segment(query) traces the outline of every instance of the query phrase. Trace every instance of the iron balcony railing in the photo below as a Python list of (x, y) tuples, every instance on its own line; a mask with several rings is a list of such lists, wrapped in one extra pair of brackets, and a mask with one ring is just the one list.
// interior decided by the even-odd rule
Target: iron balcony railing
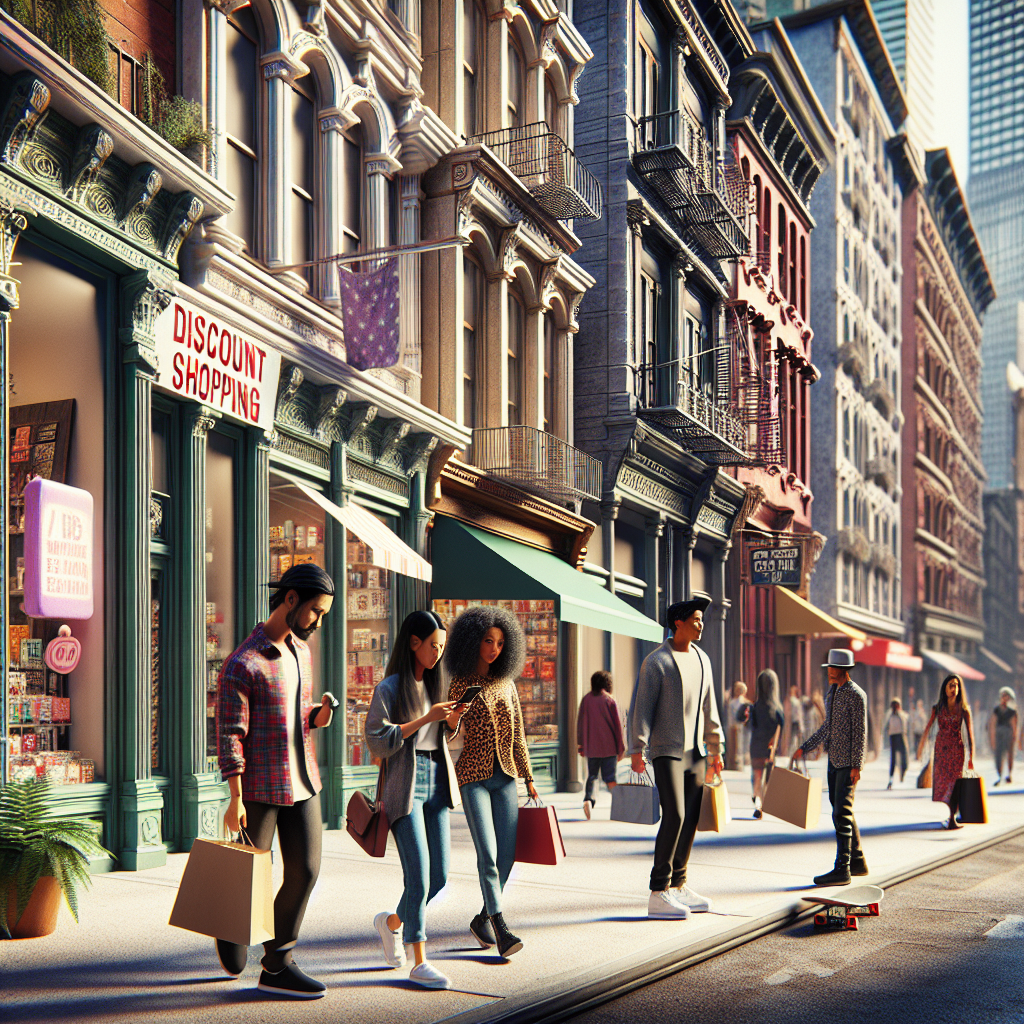
[(734, 258), (749, 253), (749, 217), (751, 209), (750, 184), (743, 178), (730, 149), (722, 162), (716, 164), (714, 151), (701, 126), (682, 108), (641, 118), (637, 121), (633, 162), (638, 172), (645, 177), (661, 198), (677, 215), (698, 244), (711, 256), (717, 258)]
[(724, 465), (748, 465), (754, 457), (750, 449), (750, 430), (736, 410), (714, 398), (713, 389), (688, 367), (685, 361), (677, 360), (656, 366), (641, 366), (638, 371), (639, 390), (638, 416), (671, 430), (685, 448), (709, 464)]
[(600, 500), (602, 469), (600, 462), (554, 435), (530, 426), (512, 426), (474, 429), (470, 459), (472, 465), (512, 484), (558, 502)]
[(582, 219), (599, 219), (602, 212), (602, 193), (597, 179), (585, 168), (565, 142), (542, 121), (527, 125), (507, 128), (474, 136), (467, 141), (486, 145), (524, 184), (544, 210), (559, 220)]

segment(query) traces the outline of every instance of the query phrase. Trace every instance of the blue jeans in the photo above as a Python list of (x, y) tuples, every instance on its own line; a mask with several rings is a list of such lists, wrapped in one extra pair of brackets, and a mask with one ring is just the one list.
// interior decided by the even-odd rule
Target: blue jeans
[(587, 757), (588, 771), (585, 794), (585, 800), (595, 805), (599, 786), (599, 775), (607, 785), (615, 784), (616, 780), (617, 757), (612, 755), (607, 757)]
[(450, 856), (450, 840), (447, 773), (438, 771), (438, 764), (429, 758), (417, 755), (413, 805), (410, 813), (391, 825), (404, 873), (404, 891), (396, 912), (403, 923), (403, 942), (408, 943), (424, 942), (426, 938), (424, 924), (426, 904), (446, 885)]
[(486, 914), (493, 915), (501, 912), (501, 894), (515, 860), (515, 855), (518, 815), (518, 797), (516, 780), (504, 773), (495, 759), (494, 773), (490, 778), (461, 786), (462, 802), (470, 832), (476, 849), (478, 873)]

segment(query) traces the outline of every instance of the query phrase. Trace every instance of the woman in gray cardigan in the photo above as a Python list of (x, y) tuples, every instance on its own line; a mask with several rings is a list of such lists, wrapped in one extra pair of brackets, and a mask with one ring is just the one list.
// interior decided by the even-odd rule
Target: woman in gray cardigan
[(449, 811), (461, 799), (447, 744), (449, 732), (454, 734), (467, 707), (447, 700), (448, 681), (439, 665), (447, 635), (439, 616), (429, 611), (415, 611), (405, 619), (394, 644), (384, 679), (376, 686), (365, 724), (365, 738), (371, 754), (382, 759), (382, 803), (398, 848), (404, 874), (404, 891), (395, 913), (381, 912), (373, 920), (381, 939), (386, 962), (398, 968), (406, 962), (403, 942), (413, 946), (415, 962), (409, 979), (428, 988), (450, 988), (450, 980), (425, 959), (425, 906), (446, 884), (450, 855)]

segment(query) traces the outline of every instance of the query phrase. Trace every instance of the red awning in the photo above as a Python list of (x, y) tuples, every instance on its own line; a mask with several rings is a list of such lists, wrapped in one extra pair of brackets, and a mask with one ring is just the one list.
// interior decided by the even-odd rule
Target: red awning
[(852, 641), (850, 646), (858, 663), (874, 666), (885, 667), (912, 672), (920, 672), (924, 666), (922, 658), (914, 655), (912, 647), (906, 643), (886, 639), (869, 637), (866, 641)]
[(929, 664), (953, 674), (959, 675), (962, 679), (970, 681), (984, 681), (987, 677), (982, 673), (948, 653), (922, 649), (922, 656)]

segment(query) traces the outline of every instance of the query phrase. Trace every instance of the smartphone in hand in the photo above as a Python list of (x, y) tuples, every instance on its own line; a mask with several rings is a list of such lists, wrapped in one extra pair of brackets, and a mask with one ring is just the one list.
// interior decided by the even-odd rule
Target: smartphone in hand
[(458, 701), (458, 705), (465, 705), (469, 704), (478, 696), (482, 689), (482, 687), (478, 685), (467, 687), (467, 688), (462, 696)]

